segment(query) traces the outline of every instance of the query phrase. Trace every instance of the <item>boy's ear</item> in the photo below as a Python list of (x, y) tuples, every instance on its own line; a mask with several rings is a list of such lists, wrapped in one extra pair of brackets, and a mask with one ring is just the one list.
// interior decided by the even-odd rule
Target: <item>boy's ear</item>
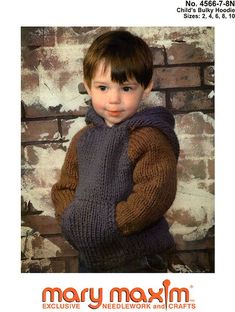
[(153, 80), (151, 80), (148, 86), (144, 89), (143, 98), (144, 99), (148, 96), (151, 91), (153, 87)]
[(91, 91), (88, 85), (84, 79), (83, 82), (83, 83), (88, 94), (89, 95), (91, 95)]

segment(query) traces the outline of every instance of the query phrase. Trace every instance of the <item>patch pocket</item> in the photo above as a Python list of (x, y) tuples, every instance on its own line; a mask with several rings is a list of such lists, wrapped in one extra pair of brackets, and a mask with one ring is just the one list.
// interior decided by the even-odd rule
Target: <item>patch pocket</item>
[(65, 211), (62, 218), (62, 229), (64, 234), (66, 238), (76, 249), (85, 248), (98, 248), (104, 245), (110, 245), (117, 236), (118, 235), (116, 226), (115, 221), (114, 204), (108, 202), (96, 201), (96, 202), (88, 200), (80, 199), (75, 199)]

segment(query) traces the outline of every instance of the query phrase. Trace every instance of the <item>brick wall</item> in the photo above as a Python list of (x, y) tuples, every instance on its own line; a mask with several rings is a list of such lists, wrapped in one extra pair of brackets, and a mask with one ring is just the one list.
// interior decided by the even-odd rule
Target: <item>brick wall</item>
[[(22, 272), (78, 272), (77, 252), (62, 238), (60, 228), (54, 218), (54, 211), (50, 196), (50, 189), (58, 178), (68, 145), (73, 135), (85, 125), (84, 118), (89, 100), (82, 83), (82, 59), (87, 49), (96, 36), (110, 29), (109, 27), (22, 27), (22, 33), (22, 183)], [(154, 106), (159, 105), (167, 107), (174, 113), (176, 121), (176, 131), (180, 141), (181, 148), (178, 169), (178, 189), (176, 199), (166, 216), (177, 245), (176, 250), (168, 256), (170, 272), (214, 272), (214, 117), (214, 29), (209, 27), (133, 27), (127, 29), (142, 37), (151, 47), (154, 58), (154, 87), (145, 105)]]

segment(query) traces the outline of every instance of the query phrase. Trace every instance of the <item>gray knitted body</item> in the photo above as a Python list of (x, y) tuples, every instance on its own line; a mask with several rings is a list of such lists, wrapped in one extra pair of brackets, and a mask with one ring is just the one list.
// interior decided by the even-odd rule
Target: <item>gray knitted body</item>
[(128, 147), (130, 129), (147, 126), (158, 127), (169, 139), (174, 149), (177, 158), (179, 151), (178, 141), (172, 129), (173, 117), (163, 108), (151, 109), (139, 113), (130, 119), (118, 125), (111, 127), (107, 127), (102, 119), (91, 109), (88, 114), (87, 119), (95, 126), (90, 128), (80, 137), (77, 147), (79, 175), (79, 183), (77, 187), (75, 197), (73, 201), (65, 211), (62, 217), (62, 229), (66, 238), (79, 252), (79, 254), (86, 266), (94, 269), (98, 271), (104, 271), (115, 266), (117, 266), (137, 257), (158, 253), (173, 246), (174, 242), (169, 232), (167, 223), (163, 217), (152, 226), (145, 229), (138, 233), (126, 236), (122, 235), (118, 229), (115, 220), (115, 209), (117, 204), (121, 201), (126, 200), (133, 188), (133, 165), (129, 160), (127, 151)]

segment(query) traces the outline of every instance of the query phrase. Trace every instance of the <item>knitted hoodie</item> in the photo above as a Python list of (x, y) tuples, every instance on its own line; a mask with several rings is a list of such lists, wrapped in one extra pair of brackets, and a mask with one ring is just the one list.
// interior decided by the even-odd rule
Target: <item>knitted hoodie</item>
[(102, 118), (90, 107), (86, 119), (89, 124), (75, 135), (67, 152), (60, 179), (52, 188), (52, 197), (56, 210), (56, 214), (61, 220), (62, 230), (67, 240), (79, 251), (79, 255), (87, 266), (96, 271), (101, 272), (122, 264), (137, 257), (159, 253), (173, 246), (174, 242), (169, 232), (167, 223), (163, 215), (170, 207), (175, 197), (176, 191), (176, 168), (179, 151), (179, 145), (174, 130), (174, 119), (171, 113), (163, 107), (156, 107), (139, 112), (129, 119), (111, 127), (107, 126)]

